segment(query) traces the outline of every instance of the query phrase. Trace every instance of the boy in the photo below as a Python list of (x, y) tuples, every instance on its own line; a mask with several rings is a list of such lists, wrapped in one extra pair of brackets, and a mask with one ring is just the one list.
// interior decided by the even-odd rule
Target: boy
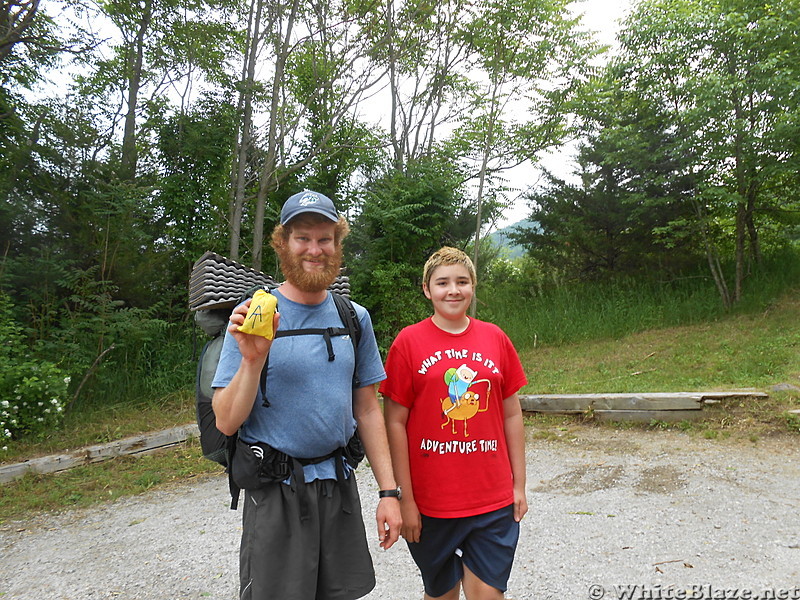
[(464, 252), (446, 246), (429, 257), (423, 269), (423, 292), (433, 305), (434, 316), (402, 330), (392, 344), (386, 362), (387, 379), (379, 387), (385, 399), (384, 411), (395, 476), (401, 488), (402, 534), (421, 573), (425, 589), (424, 599), (458, 600), (462, 586), (467, 600), (503, 599), (519, 535), (519, 522), (527, 511), (524, 430), (518, 392), (527, 382), (515, 349), (506, 334), (496, 326), (467, 316), (477, 280), (473, 263)]

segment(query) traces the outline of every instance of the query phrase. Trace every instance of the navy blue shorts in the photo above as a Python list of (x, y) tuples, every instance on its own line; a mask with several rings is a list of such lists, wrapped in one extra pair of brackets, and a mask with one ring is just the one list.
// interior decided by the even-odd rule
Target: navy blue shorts
[(421, 573), (426, 594), (432, 597), (442, 596), (455, 587), (463, 577), (464, 565), (483, 582), (505, 592), (512, 567), (520, 529), (513, 516), (513, 504), (503, 508), (487, 513), (470, 517), (454, 518), (435, 518), (422, 515), (422, 528), (419, 543), (408, 543), (409, 550)]

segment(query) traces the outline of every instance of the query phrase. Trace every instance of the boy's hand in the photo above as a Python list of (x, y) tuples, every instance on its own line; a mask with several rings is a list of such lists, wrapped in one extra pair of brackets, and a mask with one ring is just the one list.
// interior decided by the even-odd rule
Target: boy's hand
[(514, 519), (519, 523), (528, 511), (528, 506), (526, 496), (524, 490), (517, 490), (515, 485), (514, 494)]
[(421, 515), (415, 502), (411, 499), (403, 498), (400, 503), (403, 522), (401, 533), (402, 537), (408, 542), (416, 543), (420, 541), (422, 526)]

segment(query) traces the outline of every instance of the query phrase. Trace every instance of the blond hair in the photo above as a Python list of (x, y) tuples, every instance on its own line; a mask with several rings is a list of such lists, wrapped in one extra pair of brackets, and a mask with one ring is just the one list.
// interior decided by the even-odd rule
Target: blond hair
[(445, 246), (432, 254), (425, 263), (423, 270), (423, 281), (425, 286), (429, 287), (431, 278), (435, 269), (441, 266), (458, 265), (463, 265), (469, 273), (473, 286), (477, 285), (477, 279), (474, 264), (467, 254), (461, 250), (456, 248)]

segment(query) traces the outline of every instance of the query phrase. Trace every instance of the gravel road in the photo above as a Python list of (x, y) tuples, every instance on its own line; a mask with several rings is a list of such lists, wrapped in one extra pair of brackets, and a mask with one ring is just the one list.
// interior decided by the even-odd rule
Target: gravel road
[[(561, 434), (561, 439), (535, 439), (530, 429), (527, 456), (530, 512), (523, 522), (521, 539), (507, 597), (515, 599), (599, 600), (603, 598), (687, 598), (697, 600), (716, 598), (800, 598), (800, 455), (796, 437), (748, 442), (706, 440), (676, 432), (648, 432), (579, 427)], [(0, 599), (5, 600), (232, 600), (237, 597), (236, 571), (241, 512), (229, 511), (225, 477), (212, 476), (94, 508), (0, 524)], [(420, 581), (403, 541), (385, 553), (374, 541), (372, 545), (378, 580), (376, 588), (366, 600), (422, 598)], [(371, 532), (377, 493), (371, 474), (362, 467), (359, 472), (366, 521)]]

